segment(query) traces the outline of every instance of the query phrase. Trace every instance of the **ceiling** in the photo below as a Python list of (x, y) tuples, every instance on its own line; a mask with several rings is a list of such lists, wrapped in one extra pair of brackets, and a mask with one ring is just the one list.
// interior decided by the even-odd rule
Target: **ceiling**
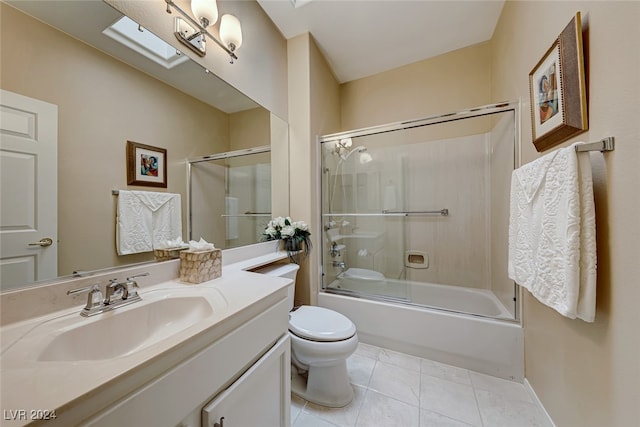
[(347, 82), (409, 64), (491, 39), (505, 0), (297, 0), (298, 8), (289, 0), (256, 0), (287, 40), (309, 31), (327, 60), (340, 83)]

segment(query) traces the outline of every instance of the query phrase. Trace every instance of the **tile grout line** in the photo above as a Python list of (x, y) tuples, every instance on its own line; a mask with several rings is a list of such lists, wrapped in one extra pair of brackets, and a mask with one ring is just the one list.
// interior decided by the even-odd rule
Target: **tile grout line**
[(485, 425), (485, 421), (483, 418), (482, 411), (480, 410), (480, 406), (476, 392), (476, 388), (473, 379), (470, 374), (470, 380), (473, 393), (475, 402), (476, 402), (476, 407), (481, 422), (481, 426), (479, 427), (484, 427)]

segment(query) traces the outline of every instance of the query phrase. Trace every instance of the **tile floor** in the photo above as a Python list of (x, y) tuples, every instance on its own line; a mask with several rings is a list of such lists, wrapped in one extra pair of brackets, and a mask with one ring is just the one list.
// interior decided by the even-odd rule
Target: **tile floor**
[(344, 408), (335, 409), (320, 407), (292, 395), (291, 414), (292, 427), (468, 427), (550, 427), (548, 422), (523, 385), (494, 377), (361, 343), (358, 348), (348, 360), (349, 375), (355, 391), (354, 400)]

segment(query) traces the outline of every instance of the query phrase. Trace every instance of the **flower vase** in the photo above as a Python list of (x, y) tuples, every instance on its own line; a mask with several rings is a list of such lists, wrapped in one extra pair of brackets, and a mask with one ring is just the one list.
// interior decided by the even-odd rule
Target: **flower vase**
[(284, 249), (289, 253), (296, 252), (301, 250), (301, 243), (298, 239), (284, 239), (283, 241), (284, 245)]

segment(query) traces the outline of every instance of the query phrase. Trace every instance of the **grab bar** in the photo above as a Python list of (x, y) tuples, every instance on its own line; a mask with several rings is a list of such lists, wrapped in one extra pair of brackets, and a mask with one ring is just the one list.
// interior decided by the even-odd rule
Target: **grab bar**
[(446, 208), (443, 209), (439, 210), (415, 211), (405, 211), (401, 212), (384, 210), (382, 212), (384, 215), (401, 216), (429, 215), (430, 214), (438, 214), (442, 216), (448, 216), (450, 211)]
[(430, 215), (435, 214), (443, 216), (449, 216), (449, 209), (445, 208), (440, 210), (416, 211), (392, 211), (384, 210), (380, 213), (331, 213), (323, 214), (324, 217), (366, 217), (389, 216), (407, 216)]
[(272, 216), (269, 214), (239, 214), (235, 215), (229, 214), (222, 214), (221, 217), (225, 218), (244, 217), (267, 217)]

